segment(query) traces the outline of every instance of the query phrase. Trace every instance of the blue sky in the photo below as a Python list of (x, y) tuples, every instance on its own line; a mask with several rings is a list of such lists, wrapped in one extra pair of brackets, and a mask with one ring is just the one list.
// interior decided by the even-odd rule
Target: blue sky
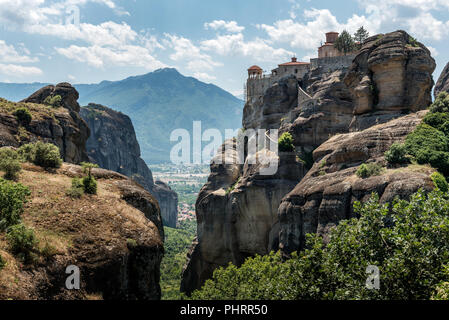
[[(295, 55), (301, 60), (306, 61), (317, 54), (317, 48), (324, 39), (324, 32), (348, 30), (352, 33), (362, 25), (372, 34), (404, 29), (428, 46), (437, 62), (436, 79), (449, 58), (449, 0), (287, 0), (72, 0), (0, 0), (0, 82), (51, 82), (92, 83), (104, 80), (118, 80), (133, 75), (143, 74), (164, 67), (175, 67), (182, 73), (219, 86), (237, 95), (241, 93), (246, 76), (246, 69), (255, 63), (268, 71)], [(79, 23), (75, 16), (79, 11)]]

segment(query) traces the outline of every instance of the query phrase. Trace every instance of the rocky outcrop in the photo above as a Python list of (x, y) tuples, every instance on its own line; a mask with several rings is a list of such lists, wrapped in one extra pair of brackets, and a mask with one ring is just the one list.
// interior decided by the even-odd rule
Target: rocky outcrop
[[(288, 77), (278, 80), (260, 97), (252, 99), (244, 106), (243, 129), (280, 129), (280, 133), (287, 132), (292, 134), (297, 154), (304, 159), (312, 152), (315, 163), (306, 176), (293, 163), (284, 171), (280, 165), (282, 176), (257, 178), (241, 167), (234, 165), (211, 166), (211, 174), (208, 182), (203, 188), (197, 200), (198, 238), (194, 243), (183, 276), (182, 289), (187, 292), (197, 288), (210, 276), (215, 268), (231, 262), (239, 265), (245, 257), (266, 252), (277, 247), (277, 240), (285, 254), (302, 248), (305, 233), (310, 232), (326, 235), (329, 228), (341, 220), (352, 216), (352, 203), (357, 200), (365, 200), (374, 190), (380, 194), (382, 201), (388, 202), (397, 195), (406, 197), (421, 187), (432, 188), (427, 168), (416, 167), (389, 169), (380, 176), (360, 180), (354, 173), (362, 162), (378, 162), (385, 166), (383, 155), (392, 143), (403, 140), (421, 120), (423, 114), (415, 112), (425, 109), (431, 103), (432, 73), (435, 68), (435, 62), (427, 48), (403, 31), (396, 32), (374, 36), (368, 39), (349, 65), (343, 64), (338, 68), (327, 68), (319, 63), (314, 65), (303, 79)], [(289, 193), (280, 204), (278, 197)]]
[(378, 194), (382, 203), (391, 202), (395, 197), (406, 198), (421, 188), (428, 190), (433, 189), (433, 184), (429, 176), (433, 170), (425, 166), (412, 165), (398, 168), (388, 168), (380, 175), (363, 179), (356, 176), (355, 172), (362, 163), (377, 163), (385, 167), (386, 163), (384, 154), (394, 142), (402, 142), (405, 138), (421, 121), (427, 111), (420, 111), (362, 131), (334, 136), (314, 151), (313, 156), (316, 163), (302, 180), (282, 201), (279, 207), (280, 233), (280, 249), (286, 254), (299, 250), (304, 247), (305, 235), (309, 233), (318, 233), (326, 237), (330, 228), (338, 224), (340, 220), (347, 219), (355, 216), (352, 209), (354, 201), (366, 201), (374, 191)]
[[(298, 162), (294, 153), (277, 155), (263, 150), (251, 157), (268, 157), (278, 163), (278, 169), (275, 175), (260, 175), (262, 163), (251, 160), (250, 154), (243, 165), (237, 164), (238, 154), (235, 145), (235, 140), (228, 140), (215, 157), (211, 166), (211, 174), (205, 186), (201, 189), (196, 203), (197, 227), (197, 239), (193, 246), (189, 255), (189, 260), (183, 272), (181, 291), (189, 293), (202, 285), (206, 279), (210, 278), (213, 272), (217, 267), (227, 265), (230, 261), (239, 266), (248, 257), (256, 254), (265, 255), (271, 250), (278, 247), (278, 224), (277, 209), (283, 196), (295, 186), (304, 174), (302, 164)], [(220, 156), (223, 164), (214, 164)]]
[(432, 74), (436, 66), (435, 61), (431, 56), (430, 51), (422, 44), (418, 42), (403, 30), (374, 36), (366, 40), (355, 58), (351, 67), (344, 80), (353, 95), (354, 103), (354, 119), (351, 125), (351, 131), (364, 129), (374, 124), (384, 122), (409, 112), (414, 112), (427, 108), (432, 101), (431, 90), (434, 83)]
[[(83, 169), (76, 165), (64, 163), (61, 168), (52, 173), (30, 164), (24, 164), (23, 170), (20, 176), (20, 182), (30, 188), (31, 195), (22, 217), (26, 225), (33, 228), (42, 248), (47, 247), (46, 251), (37, 254), (35, 264), (22, 266), (20, 260), (9, 252), (7, 245), (0, 241), (0, 254), (7, 261), (7, 265), (0, 273), (0, 299), (40, 299), (44, 300), (63, 299), (151, 300), (161, 299), (159, 266), (164, 253), (163, 244), (163, 230), (159, 207), (154, 197), (133, 181), (118, 173), (101, 169), (94, 169), (92, 173), (98, 181), (98, 194), (94, 196), (85, 195), (80, 199), (72, 199), (65, 193), (71, 184), (71, 178), (83, 176)], [(71, 265), (77, 266), (80, 270), (80, 290), (67, 290), (65, 285), (67, 277), (66, 268)]]
[(448, 92), (449, 94), (449, 63), (448, 63), (443, 70), (436, 84), (434, 90), (434, 94), (436, 98), (441, 92)]
[(101, 105), (91, 103), (86, 107), (82, 107), (80, 113), (81, 117), (86, 121), (91, 131), (91, 134), (87, 142), (87, 149), (90, 160), (103, 168), (121, 173), (131, 178), (136, 181), (152, 194), (155, 196), (159, 203), (164, 224), (170, 227), (176, 227), (178, 208), (178, 198), (176, 193), (169, 186), (162, 182), (158, 182), (154, 183), (152, 173), (142, 158), (140, 148), (131, 119), (126, 115)]
[[(12, 146), (17, 147), (23, 144), (40, 140), (52, 143), (59, 147), (62, 156), (65, 162), (78, 163), (88, 160), (86, 149), (86, 142), (89, 136), (89, 129), (84, 121), (79, 114), (79, 106), (76, 100), (78, 97), (78, 93), (73, 87), (66, 83), (63, 83), (56, 86), (48, 86), (41, 89), (20, 103), (14, 103), (4, 100), (0, 100), (0, 146)], [(31, 123), (26, 125), (21, 125), (11, 111), (24, 106), (29, 109), (33, 117)], [(50, 95), (56, 94), (61, 96), (61, 105), (58, 107), (43, 106), (47, 94)]]

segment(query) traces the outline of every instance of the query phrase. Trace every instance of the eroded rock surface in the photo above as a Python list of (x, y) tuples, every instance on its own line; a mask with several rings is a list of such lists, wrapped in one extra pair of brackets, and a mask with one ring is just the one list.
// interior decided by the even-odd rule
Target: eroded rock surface
[(148, 191), (155, 196), (159, 203), (161, 212), (165, 225), (176, 228), (178, 208), (178, 198), (176, 193), (169, 186), (162, 182), (154, 182), (152, 173), (142, 158), (140, 148), (131, 119), (126, 115), (101, 105), (91, 103), (86, 107), (82, 107), (80, 114), (87, 123), (91, 131), (91, 134), (87, 142), (87, 149), (90, 160), (103, 168), (121, 173), (131, 178), (139, 183)]
[(434, 94), (436, 98), (439, 94), (440, 93), (444, 91), (449, 93), (449, 63), (448, 63), (443, 70), (436, 84), (434, 90)]
[(340, 220), (355, 217), (352, 209), (354, 201), (366, 201), (374, 191), (379, 194), (382, 203), (391, 202), (395, 197), (406, 198), (421, 188), (428, 190), (433, 189), (433, 184), (429, 176), (433, 170), (428, 167), (411, 165), (407, 167), (393, 168), (386, 169), (382, 175), (374, 176), (364, 179), (357, 177), (355, 173), (361, 163), (377, 163), (386, 167), (384, 154), (394, 142), (402, 142), (406, 137), (421, 121), (426, 111), (420, 111), (359, 132), (338, 135), (331, 138), (314, 151), (315, 164), (303, 179), (282, 201), (279, 207), (280, 233), (280, 249), (286, 254), (303, 249), (306, 233), (317, 233), (326, 237), (330, 228), (338, 224)]

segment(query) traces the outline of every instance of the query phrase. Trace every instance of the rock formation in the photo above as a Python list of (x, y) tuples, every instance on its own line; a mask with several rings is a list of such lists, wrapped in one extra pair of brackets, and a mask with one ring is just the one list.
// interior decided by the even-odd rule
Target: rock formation
[(379, 194), (382, 203), (391, 202), (395, 197), (406, 198), (420, 188), (428, 190), (433, 189), (433, 184), (429, 176), (433, 170), (425, 166), (413, 166), (387, 169), (382, 175), (363, 179), (356, 176), (355, 172), (362, 163), (378, 163), (385, 167), (386, 163), (384, 154), (394, 142), (402, 142), (405, 138), (421, 121), (426, 111), (420, 111), (367, 129), (359, 132), (337, 135), (331, 138), (314, 151), (313, 155), (315, 162), (313, 167), (296, 187), (283, 199), (279, 209), (280, 231), (280, 249), (286, 254), (302, 249), (306, 233), (317, 233), (326, 236), (329, 229), (343, 219), (354, 217), (352, 206), (355, 201), (366, 201), (374, 191)]
[[(79, 106), (76, 100), (78, 97), (78, 93), (73, 87), (66, 83), (63, 83), (56, 86), (48, 86), (41, 89), (20, 103), (14, 103), (4, 100), (0, 101), (0, 146), (12, 146), (17, 147), (23, 144), (40, 140), (52, 143), (59, 147), (62, 156), (65, 162), (78, 163), (88, 160), (86, 149), (86, 142), (89, 136), (89, 129), (79, 114)], [(33, 116), (31, 123), (25, 126), (21, 126), (16, 117), (6, 110), (11, 107), (18, 108), (26, 103)], [(43, 104), (47, 96), (56, 94), (61, 96), (61, 107), (52, 107), (48, 106), (46, 110), (40, 106), (34, 104)]]
[(443, 70), (436, 84), (434, 90), (434, 94), (436, 98), (439, 94), (440, 93), (444, 91), (449, 93), (449, 63), (448, 63)]
[[(379, 193), (383, 201), (390, 201), (396, 194), (405, 198), (420, 187), (431, 188), (428, 169), (419, 167), (388, 169), (383, 175), (366, 179), (359, 179), (355, 175), (358, 166), (364, 162), (378, 162), (385, 165), (383, 154), (392, 143), (403, 140), (421, 120), (423, 113), (415, 113), (431, 104), (432, 73), (435, 68), (435, 62), (427, 48), (401, 30), (387, 34), (368, 38), (351, 64), (330, 68), (317, 64), (300, 81), (293, 77), (286, 77), (275, 82), (262, 96), (253, 98), (245, 105), (243, 123), (244, 129), (263, 129), (280, 128), (280, 133), (287, 132), (292, 134), (297, 155), (304, 159), (313, 152), (314, 165), (306, 176), (304, 166), (294, 157), (283, 159), (282, 154), (277, 175), (262, 178), (252, 174), (251, 166), (223, 165), (211, 165), (211, 174), (207, 183), (200, 192), (196, 205), (198, 228), (198, 238), (193, 244), (183, 276), (182, 290), (188, 293), (200, 287), (218, 266), (224, 266), (231, 262), (239, 266), (246, 257), (280, 248), (287, 254), (302, 248), (304, 233), (315, 232), (325, 235), (327, 230), (341, 220), (352, 216), (351, 205), (356, 200), (366, 200), (373, 190)], [(236, 154), (227, 154), (232, 160)]]
[(128, 116), (101, 105), (95, 104), (90, 104), (86, 107), (82, 107), (80, 113), (81, 117), (86, 121), (91, 132), (91, 134), (87, 142), (87, 150), (90, 160), (103, 168), (121, 173), (131, 178), (139, 183), (157, 199), (159, 203), (164, 224), (170, 227), (176, 227), (178, 208), (178, 200), (176, 192), (172, 191), (170, 187), (164, 183), (159, 181), (155, 183), (153, 179), (152, 173), (144, 161), (141, 157), (141, 153), (132, 122)]
[[(52, 173), (30, 164), (25, 164), (19, 181), (31, 189), (31, 198), (22, 216), (26, 225), (33, 228), (42, 245), (49, 247), (45, 256), (39, 257), (40, 262), (23, 267), (17, 259), (7, 251), (4, 243), (0, 244), (0, 253), (8, 263), (0, 274), (0, 299), (70, 299), (155, 300), (161, 297), (159, 282), (159, 267), (164, 252), (163, 245), (163, 229), (159, 208), (156, 200), (146, 191), (133, 181), (118, 173), (101, 169), (93, 169), (92, 173), (98, 181), (98, 196), (84, 196), (80, 199), (72, 199), (65, 194), (71, 183), (71, 178), (83, 176), (83, 172), (80, 166), (64, 163), (61, 168)], [(80, 270), (80, 290), (65, 290), (65, 283), (67, 276), (66, 267), (70, 265), (76, 265)]]

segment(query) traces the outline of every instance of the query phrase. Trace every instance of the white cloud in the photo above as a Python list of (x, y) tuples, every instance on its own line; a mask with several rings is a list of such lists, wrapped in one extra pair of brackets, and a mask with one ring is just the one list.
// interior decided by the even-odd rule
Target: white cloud
[(207, 23), (204, 24), (205, 29), (209, 29), (218, 30), (223, 29), (229, 32), (233, 33), (237, 33), (242, 32), (245, 28), (243, 27), (238, 25), (236, 21), (235, 21), (214, 20), (214, 21)]
[(436, 19), (428, 12), (426, 13), (422, 13), (418, 16), (407, 21), (409, 31), (421, 39), (427, 39), (439, 41), (449, 34), (449, 21), (445, 23), (441, 21)]
[(211, 81), (216, 79), (217, 78), (206, 73), (196, 72), (192, 75), (196, 78), (203, 81)]
[(233, 56), (240, 55), (246, 57), (250, 57), (256, 61), (263, 61), (278, 62), (290, 57), (295, 53), (281, 48), (278, 49), (272, 48), (267, 40), (257, 39), (251, 41), (245, 42), (243, 34), (239, 33), (238, 34), (226, 35), (220, 35), (213, 39), (205, 40), (201, 42), (201, 48), (204, 50), (211, 51), (224, 56)]
[(11, 45), (8, 45), (4, 40), (0, 40), (0, 62), (3, 63), (31, 63), (39, 61), (38, 58), (33, 58), (29, 56), (30, 52), (23, 45), (23, 44), (20, 45), (21, 49), (23, 52), (23, 54), (21, 54), (17, 51), (15, 47)]
[(36, 67), (26, 66), (11, 64), (6, 64), (0, 63), (0, 74), (7, 75), (7, 76), (20, 77), (27, 76), (40, 75), (43, 73), (42, 70)]
[(125, 45), (118, 47), (104, 47), (96, 45), (84, 47), (75, 45), (72, 45), (67, 48), (55, 48), (58, 53), (70, 59), (86, 63), (91, 66), (98, 68), (104, 68), (107, 66), (120, 66), (125, 67), (127, 66), (144, 68), (148, 70), (153, 70), (167, 66), (159, 61), (151, 55), (151, 52), (146, 48), (133, 45)]

